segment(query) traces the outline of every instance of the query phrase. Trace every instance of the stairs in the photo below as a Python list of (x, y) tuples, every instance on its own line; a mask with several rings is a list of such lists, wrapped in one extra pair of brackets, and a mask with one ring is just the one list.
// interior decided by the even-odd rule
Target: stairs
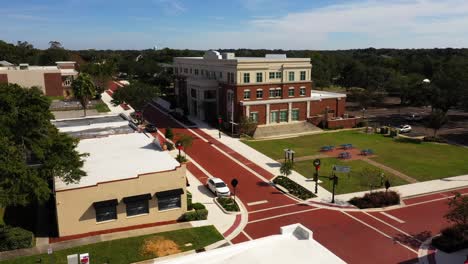
[(259, 125), (256, 130), (253, 136), (256, 139), (274, 138), (281, 137), (287, 137), (303, 135), (318, 133), (323, 130), (310, 123), (306, 121), (301, 122), (286, 123), (282, 123), (271, 125)]

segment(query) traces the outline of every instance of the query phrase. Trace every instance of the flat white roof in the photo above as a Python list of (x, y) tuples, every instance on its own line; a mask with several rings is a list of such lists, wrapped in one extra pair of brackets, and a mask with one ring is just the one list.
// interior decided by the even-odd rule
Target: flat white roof
[(331, 92), (316, 90), (311, 90), (311, 98), (316, 99), (320, 99), (337, 98), (342, 98), (346, 97), (346, 94), (340, 93)]
[(55, 187), (57, 191), (66, 190), (97, 185), (97, 184), (110, 181), (135, 178), (141, 174), (173, 170), (181, 165), (167, 152), (159, 150), (157, 146), (153, 143), (153, 139), (141, 133), (126, 134), (114, 135), (100, 138), (86, 139), (81, 140), (77, 147), (77, 151), (81, 153), (89, 153), (89, 157), (84, 157), (85, 160), (83, 170), (88, 174), (78, 183), (68, 185), (58, 178), (55, 179)]

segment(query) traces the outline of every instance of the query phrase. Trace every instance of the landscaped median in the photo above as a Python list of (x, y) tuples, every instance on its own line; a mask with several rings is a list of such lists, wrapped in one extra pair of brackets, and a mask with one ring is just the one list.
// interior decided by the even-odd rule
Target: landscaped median
[(191, 250), (201, 249), (225, 238), (213, 226), (198, 227), (135, 237), (108, 241), (57, 251), (50, 255), (44, 254), (17, 258), (0, 262), (2, 264), (24, 264), (47, 263), (52, 258), (55, 264), (67, 264), (67, 255), (82, 253), (89, 253), (90, 257), (90, 263), (101, 263), (126, 264), (178, 253)]
[(283, 187), (290, 195), (292, 195), (300, 199), (305, 200), (316, 197), (314, 194), (302, 186), (293, 181), (287, 177), (283, 176), (279, 176), (275, 178), (274, 178), (273, 182), (278, 188), (278, 185), (282, 187), (279, 187), (280, 191)]
[(224, 213), (231, 214), (236, 214), (241, 211), (240, 210), (239, 206), (233, 197), (216, 197), (214, 200), (217, 205), (222, 209)]

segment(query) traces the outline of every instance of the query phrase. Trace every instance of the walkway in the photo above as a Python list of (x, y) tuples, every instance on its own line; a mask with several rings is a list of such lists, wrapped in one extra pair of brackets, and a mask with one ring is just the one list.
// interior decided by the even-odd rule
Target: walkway
[(410, 183), (416, 183), (419, 182), (415, 179), (407, 175), (402, 173), (399, 171), (389, 167), (374, 160), (367, 158), (363, 158), (362, 160), (372, 165), (382, 169), (395, 175), (396, 176), (401, 178)]

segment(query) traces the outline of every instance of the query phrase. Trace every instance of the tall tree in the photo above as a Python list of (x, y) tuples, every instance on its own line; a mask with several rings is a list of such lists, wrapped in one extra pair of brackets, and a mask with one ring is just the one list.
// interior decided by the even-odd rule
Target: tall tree
[(444, 126), (448, 121), (448, 118), (446, 112), (443, 112), (445, 111), (438, 109), (434, 109), (430, 114), (428, 118), (427, 125), (427, 127), (433, 129), (434, 133), (434, 137), (436, 137), (438, 130)]
[(103, 61), (98, 63), (91, 63), (86, 65), (82, 68), (82, 72), (88, 73), (91, 77), (94, 83), (96, 88), (97, 96), (104, 92), (107, 84), (112, 78), (116, 71), (116, 67), (115, 63), (111, 60), (107, 61)]
[(160, 95), (160, 91), (158, 87), (146, 84), (141, 82), (139, 83), (133, 83), (119, 89), (113, 93), (113, 97), (112, 104), (118, 105), (124, 103), (130, 104), (135, 110), (142, 110), (146, 104), (150, 102), (154, 98), (158, 97)]
[(13, 84), (0, 84), (0, 202), (0, 206), (17, 205), (26, 205), (34, 201), (43, 202), (47, 200), (51, 194), (50, 183), (54, 177), (59, 177), (66, 183), (78, 182), (86, 173), (80, 169), (83, 164), (82, 155), (75, 150), (78, 141), (58, 131), (49, 121), (54, 116), (49, 112), (50, 100), (44, 96), (38, 88), (25, 89)]
[(90, 100), (91, 99), (95, 96), (95, 92), (96, 92), (94, 84), (88, 74), (82, 73), (73, 81), (72, 86), (73, 93), (75, 98), (77, 98), (82, 106), (84, 111), (84, 116), (86, 116), (86, 112), (87, 106)]

